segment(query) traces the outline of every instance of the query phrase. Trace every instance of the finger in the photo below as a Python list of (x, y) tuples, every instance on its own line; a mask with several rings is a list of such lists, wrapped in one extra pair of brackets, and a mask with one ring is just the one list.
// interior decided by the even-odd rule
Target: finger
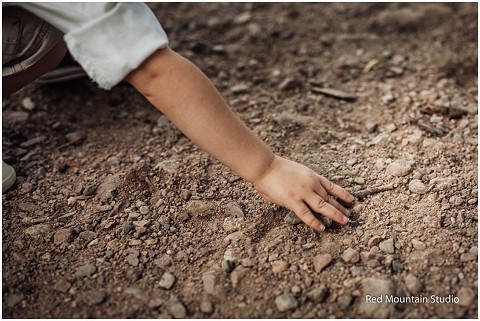
[(312, 194), (306, 201), (310, 208), (316, 212), (321, 214), (333, 220), (342, 225), (347, 224), (349, 220), (347, 216), (346, 216), (340, 211), (328, 202), (323, 198), (316, 194)]
[(336, 201), (336, 199), (332, 196), (327, 193), (323, 187), (319, 184), (319, 185), (316, 189), (315, 187), (315, 192), (321, 197), (326, 200), (326, 201), (337, 209), (345, 215), (350, 217), (351, 213), (351, 212), (342, 205)]
[(295, 213), (304, 223), (312, 228), (317, 231), (323, 231), (325, 230), (325, 226), (314, 216), (309, 208), (302, 202), (302, 206), (301, 204), (295, 212)]
[(320, 182), (323, 187), (326, 191), (329, 194), (341, 199), (346, 202), (350, 203), (354, 201), (354, 196), (352, 195), (347, 191), (341, 187), (333, 183), (324, 177), (320, 175)]

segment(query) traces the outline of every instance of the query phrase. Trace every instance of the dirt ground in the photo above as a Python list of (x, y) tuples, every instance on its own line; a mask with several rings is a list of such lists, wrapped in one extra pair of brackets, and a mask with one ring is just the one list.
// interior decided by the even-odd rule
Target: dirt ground
[(150, 4), (169, 36), (172, 48), (192, 60), (212, 79), (231, 107), (278, 154), (305, 164), (357, 195), (353, 221), (343, 228), (333, 223), (320, 235), (297, 221), (288, 211), (263, 201), (250, 185), (196, 147), (129, 85), (123, 82), (110, 91), (102, 91), (87, 79), (51, 86), (31, 85), (2, 102), (2, 157), (17, 170), (18, 180), (14, 187), (2, 195), (2, 311), (5, 318), (345, 318), (370, 317), (419, 318), (477, 317), (477, 231), (478, 218), (477, 145), (478, 61), (477, 4), (382, 4), (236, 3), (180, 4)]

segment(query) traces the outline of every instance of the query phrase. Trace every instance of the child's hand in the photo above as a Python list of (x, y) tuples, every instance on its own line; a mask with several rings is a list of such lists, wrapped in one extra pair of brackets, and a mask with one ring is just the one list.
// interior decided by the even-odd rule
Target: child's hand
[(346, 202), (350, 203), (355, 199), (352, 195), (338, 185), (336, 185), (307, 167), (295, 162), (276, 156), (267, 174), (254, 184), (258, 193), (267, 200), (271, 202), (282, 206), (291, 210), (306, 224), (318, 231), (323, 231), (326, 227), (312, 214), (312, 210), (325, 216), (343, 225), (347, 223), (350, 212), (336, 201), (334, 197), (339, 198)]

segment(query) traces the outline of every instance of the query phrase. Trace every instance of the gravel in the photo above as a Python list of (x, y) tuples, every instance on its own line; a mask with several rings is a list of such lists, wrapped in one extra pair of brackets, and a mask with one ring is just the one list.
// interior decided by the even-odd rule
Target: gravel
[(379, 243), (379, 247), (384, 253), (389, 254), (394, 254), (395, 250), (394, 246), (394, 242), (393, 239), (388, 239)]
[(423, 286), (420, 280), (415, 276), (411, 274), (409, 274), (405, 276), (404, 280), (406, 288), (410, 294), (415, 295), (416, 295), (420, 294), (423, 288)]

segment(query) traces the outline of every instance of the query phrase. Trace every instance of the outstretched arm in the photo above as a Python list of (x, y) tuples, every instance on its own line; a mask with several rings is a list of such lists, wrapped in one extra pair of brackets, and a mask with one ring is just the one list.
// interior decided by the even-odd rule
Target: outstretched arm
[(234, 114), (208, 78), (192, 63), (170, 49), (160, 49), (147, 59), (142, 65), (127, 76), (127, 80), (196, 144), (246, 180), (252, 183), (260, 194), (269, 201), (285, 207), (295, 212), (300, 219), (316, 230), (324, 230), (323, 224), (312, 214), (312, 210), (328, 217), (341, 224), (346, 224), (348, 220), (345, 215), (349, 215), (348, 211), (336, 201), (335, 196), (347, 202), (353, 201), (353, 197), (346, 191), (302, 165), (274, 155), (267, 145), (245, 126), (243, 122)]

